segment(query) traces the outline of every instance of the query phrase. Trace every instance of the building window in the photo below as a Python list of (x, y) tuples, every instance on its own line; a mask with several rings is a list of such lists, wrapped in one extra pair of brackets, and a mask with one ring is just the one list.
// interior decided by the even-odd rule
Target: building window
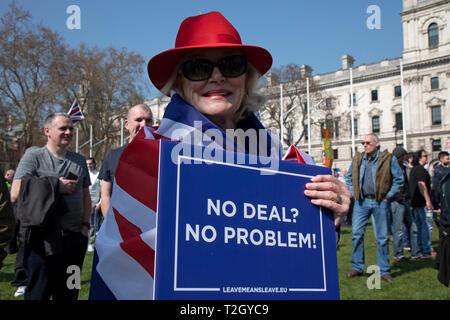
[(326, 101), (326, 108), (328, 109), (332, 108), (332, 98), (327, 98)]
[(434, 48), (438, 46), (439, 42), (439, 34), (438, 25), (435, 23), (433, 23), (429, 25), (428, 30), (428, 34), (429, 48)]
[(441, 147), (441, 139), (433, 139), (432, 142), (432, 150), (433, 152), (437, 151), (441, 151), (442, 150)]
[(374, 101), (378, 101), (378, 91), (376, 90), (372, 90), (371, 93), (371, 100)]
[(435, 77), (431, 78), (431, 87), (432, 91), (434, 89), (439, 89), (439, 79), (438, 77)]
[[(356, 105), (357, 103), (356, 99), (356, 95), (357, 94), (353, 93), (353, 105)], [(349, 104), (351, 104), (352, 103), (350, 95), (349, 96)]]
[(330, 129), (331, 137), (333, 137), (334, 133), (333, 127), (334, 123), (333, 120), (333, 116), (330, 114), (329, 113), (326, 117), (325, 126), (326, 129)]
[(339, 136), (339, 120), (335, 120), (334, 125), (334, 134), (337, 139)]
[[(355, 117), (354, 122), (354, 132), (355, 138), (358, 134), (358, 121)], [(350, 129), (349, 127), (350, 136), (350, 138), (352, 134), (351, 131), (351, 119), (350, 121)]]
[(395, 126), (397, 130), (402, 130), (403, 128), (402, 113), (400, 112), (401, 113), (396, 113), (395, 116)]
[(438, 106), (432, 106), (431, 109), (432, 125), (439, 125), (442, 123), (441, 114), (441, 107), (440, 105)]
[(397, 97), (401, 97), (402, 93), (401, 92), (401, 86), (395, 86), (394, 91), (394, 96)]
[(338, 159), (338, 149), (333, 149), (333, 159)]
[(379, 133), (380, 131), (380, 120), (379, 116), (376, 116), (372, 117), (372, 132), (375, 133)]

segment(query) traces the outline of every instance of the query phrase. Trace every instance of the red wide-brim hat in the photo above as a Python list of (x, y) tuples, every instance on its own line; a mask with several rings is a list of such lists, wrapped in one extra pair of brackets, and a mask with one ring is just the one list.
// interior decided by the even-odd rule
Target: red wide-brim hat
[(239, 48), (246, 57), (250, 64), (262, 75), (266, 73), (270, 68), (272, 64), (272, 56), (267, 50), (261, 47), (242, 44), (240, 35), (230, 22), (219, 12), (211, 12), (209, 13), (186, 18), (180, 26), (176, 39), (175, 48), (165, 51), (151, 58), (148, 64), (147, 68), (150, 79), (155, 87), (159, 90), (163, 88), (180, 60), (190, 51), (201, 48), (209, 48), (232, 47)]

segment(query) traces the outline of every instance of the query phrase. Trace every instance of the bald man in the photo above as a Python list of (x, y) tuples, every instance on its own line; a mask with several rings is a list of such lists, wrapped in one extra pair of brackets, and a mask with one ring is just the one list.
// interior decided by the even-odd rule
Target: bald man
[(101, 211), (103, 216), (105, 216), (110, 206), (110, 201), (113, 188), (114, 175), (117, 168), (120, 156), (128, 143), (132, 141), (142, 127), (147, 126), (151, 126), (153, 123), (153, 117), (150, 108), (144, 104), (138, 104), (129, 109), (126, 119), (124, 123), (126, 128), (130, 135), (129, 140), (125, 145), (109, 151), (104, 160), (98, 177), (101, 181), (100, 194), (101, 192)]

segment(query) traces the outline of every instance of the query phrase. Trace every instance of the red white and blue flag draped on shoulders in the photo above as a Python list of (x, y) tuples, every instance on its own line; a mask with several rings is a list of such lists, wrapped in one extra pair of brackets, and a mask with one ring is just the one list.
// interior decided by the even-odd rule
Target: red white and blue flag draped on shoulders
[[(153, 299), (157, 204), (158, 198), (159, 156), (160, 140), (167, 139), (192, 144), (206, 142), (211, 143), (211, 139), (200, 138), (200, 142), (195, 140), (195, 136), (209, 135), (209, 129), (215, 129), (223, 134), (223, 141), (214, 140), (214, 143), (222, 143), (222, 149), (239, 152), (246, 151), (227, 136), (193, 107), (182, 100), (178, 95), (174, 94), (167, 108), (161, 124), (158, 129), (144, 127), (125, 149), (121, 156), (115, 177), (110, 207), (96, 239), (91, 284), (90, 299), (125, 299), (142, 300)], [(281, 152), (279, 143), (262, 125), (253, 113), (249, 113), (245, 121), (241, 121), (238, 126), (244, 130), (251, 128), (258, 130), (265, 130), (269, 141), (265, 155), (280, 159)], [(294, 147), (290, 147), (284, 160), (313, 164), (312, 157)]]

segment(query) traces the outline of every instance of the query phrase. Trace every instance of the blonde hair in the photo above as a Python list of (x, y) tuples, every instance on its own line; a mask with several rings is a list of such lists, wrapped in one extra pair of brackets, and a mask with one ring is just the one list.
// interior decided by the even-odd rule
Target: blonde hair
[(247, 72), (246, 89), (246, 93), (243, 100), (242, 105), (243, 109), (248, 111), (256, 112), (264, 105), (267, 100), (266, 96), (257, 92), (256, 87), (258, 82), (262, 75), (250, 64)]

